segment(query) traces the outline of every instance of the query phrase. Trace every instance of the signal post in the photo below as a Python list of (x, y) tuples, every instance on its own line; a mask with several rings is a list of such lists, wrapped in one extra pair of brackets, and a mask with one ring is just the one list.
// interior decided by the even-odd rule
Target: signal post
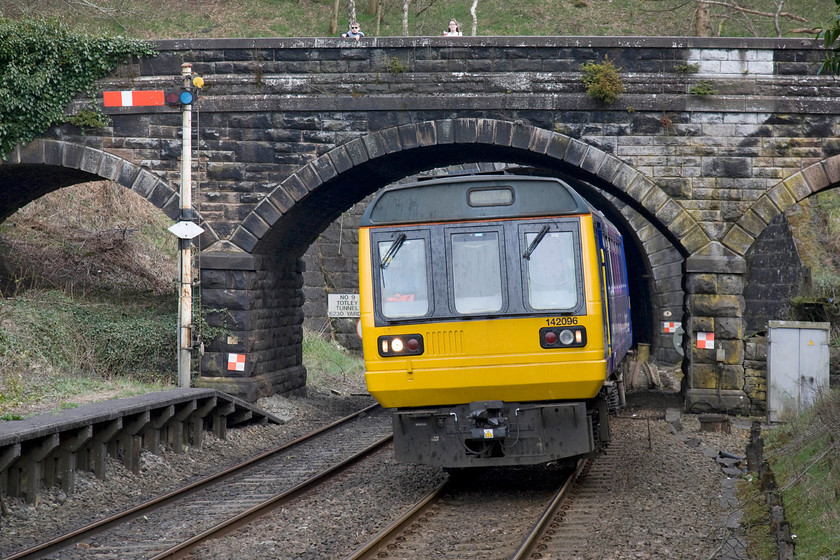
[(204, 83), (203, 78), (192, 75), (192, 64), (184, 63), (181, 68), (182, 86), (165, 90), (139, 91), (104, 91), (103, 99), (105, 107), (146, 106), (158, 106), (167, 105), (180, 107), (182, 112), (182, 139), (180, 199), (180, 220), (168, 229), (179, 238), (179, 306), (177, 336), (178, 387), (187, 388), (191, 386), (192, 334), (192, 239), (204, 232), (203, 228), (195, 224), (191, 193), (192, 139), (191, 125), (192, 115), (191, 107), (195, 97), (196, 88), (201, 88)]

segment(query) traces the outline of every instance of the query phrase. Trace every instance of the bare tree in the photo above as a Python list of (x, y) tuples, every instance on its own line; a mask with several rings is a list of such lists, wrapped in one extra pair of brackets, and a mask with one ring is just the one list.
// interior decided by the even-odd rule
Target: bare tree
[(356, 11), (356, 5), (355, 0), (349, 0), (348, 5), (348, 15), (349, 23), (357, 22)]
[(330, 34), (335, 34), (338, 30), (338, 17), (340, 6), (340, 0), (334, 0), (333, 11), (331, 20), (330, 25)]
[[(808, 22), (821, 22), (824, 18), (825, 9), (819, 6), (822, 2), (803, 3), (799, 1), (797, 12), (792, 13), (784, 9), (793, 0), (649, 0), (650, 4), (659, 7), (642, 10), (651, 17), (657, 17), (657, 13), (692, 10), (693, 20), (687, 20), (691, 27), (685, 31), (700, 36), (741, 35), (747, 33), (756, 36), (788, 36), (793, 33), (801, 33), (816, 34), (817, 23), (810, 26)], [(800, 22), (805, 24), (797, 28), (792, 25)]]
[(408, 36), (408, 16), (409, 8), (411, 0), (403, 0), (402, 21), (402, 32), (404, 36)]
[(380, 35), (380, 29), (383, 16), (384, 4), (384, 0), (378, 0), (376, 7), (376, 20), (375, 35), (378, 36)]
[(700, 17), (701, 5), (705, 7), (707, 15), (710, 4), (724, 7), (729, 11), (737, 14), (759, 16), (773, 19), (774, 28), (778, 37), (782, 37), (782, 31), (780, 25), (780, 21), (782, 18), (800, 22), (807, 22), (807, 19), (802, 17), (782, 10), (785, 0), (775, 0), (776, 4), (774, 12), (764, 12), (759, 10), (742, 7), (736, 1), (716, 0), (698, 0), (698, 6), (697, 10), (698, 18), (697, 26), (699, 27), (700, 23), (699, 21)]
[[(426, 2), (419, 1), (415, 2), (414, 21), (414, 31), (416, 34), (423, 35), (425, 34), (426, 16), (431, 8), (436, 4), (437, 0), (426, 0)], [(440, 25), (439, 21), (433, 23), (434, 28)]]
[(128, 18), (136, 13), (136, 9), (129, 7), (111, 7), (101, 5), (91, 0), (63, 0), (59, 2), (55, 0), (8, 0), (0, 3), (0, 15), (13, 19), (21, 16), (50, 17), (63, 14), (65, 9), (74, 14), (80, 14), (85, 17), (93, 17), (102, 16), (111, 20), (125, 32), (126, 28), (118, 17)]
[(709, 7), (708, 3), (702, 0), (698, 0), (695, 15), (695, 35), (699, 37), (706, 37), (710, 36), (711, 26)]
[(479, 0), (473, 0), (472, 4), (470, 8), (470, 13), (472, 17), (472, 36), (476, 36), (477, 32), (477, 19), (476, 10)]

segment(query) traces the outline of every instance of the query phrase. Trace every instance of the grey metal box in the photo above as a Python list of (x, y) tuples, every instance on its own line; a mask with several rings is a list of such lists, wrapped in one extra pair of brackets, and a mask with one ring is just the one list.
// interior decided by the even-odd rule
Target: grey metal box
[(768, 422), (785, 422), (807, 409), (821, 392), (827, 391), (829, 387), (829, 350), (828, 346), (830, 323), (823, 322), (769, 321), (769, 348), (767, 362), (767, 400)]

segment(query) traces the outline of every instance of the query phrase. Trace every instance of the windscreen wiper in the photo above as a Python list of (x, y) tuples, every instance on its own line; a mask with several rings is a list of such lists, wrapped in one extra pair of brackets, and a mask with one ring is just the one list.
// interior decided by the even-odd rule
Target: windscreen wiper
[(406, 234), (400, 233), (391, 245), (385, 254), (382, 258), (380, 264), (380, 268), (383, 269), (387, 268), (394, 258), (401, 247), (406, 238)]
[(536, 237), (529, 246), (523, 255), (523, 259), (530, 260), (531, 255), (535, 250), (546, 234), (550, 229), (548, 225), (544, 225), (539, 232)]

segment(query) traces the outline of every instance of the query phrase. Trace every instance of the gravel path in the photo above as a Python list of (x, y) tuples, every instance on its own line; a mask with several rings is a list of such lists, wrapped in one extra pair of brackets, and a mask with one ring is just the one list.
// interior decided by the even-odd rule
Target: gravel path
[[(662, 400), (645, 399), (646, 403), (625, 408), (614, 424), (614, 439), (631, 450), (630, 459), (611, 467), (611, 500), (600, 504), (585, 533), (577, 532), (584, 544), (574, 558), (625, 560), (653, 558), (742, 559), (732, 546), (729, 516), (733, 508), (727, 487), (733, 484), (715, 459), (719, 450), (743, 456), (749, 430), (749, 421), (734, 421), (731, 434), (701, 432), (698, 416), (681, 415), (682, 430), (676, 434), (666, 420)], [(293, 417), (285, 425), (253, 426), (229, 430), (226, 442), (208, 435), (204, 447), (180, 456), (165, 450), (160, 456), (142, 452), (140, 475), (130, 475), (116, 462), (109, 464), (109, 479), (101, 481), (86, 473), (79, 474), (76, 493), (68, 497), (56, 489), (44, 492), (38, 504), (32, 507), (8, 498), (12, 516), (0, 518), (0, 558), (40, 539), (137, 503), (153, 494), (161, 493), (299, 435), (372, 402), (369, 398), (310, 387), (307, 398), (269, 397), (255, 404), (273, 413)], [(219, 543), (206, 544), (204, 558), (325, 559), (340, 558), (373, 534), (410, 501), (441, 480), (444, 475), (439, 469), (395, 464), (387, 451), (384, 457), (338, 482), (330, 496), (311, 498), (295, 510), (284, 511)], [(457, 546), (429, 551), (428, 558), (457, 558)], [(367, 518), (356, 515), (361, 501), (375, 505)]]

